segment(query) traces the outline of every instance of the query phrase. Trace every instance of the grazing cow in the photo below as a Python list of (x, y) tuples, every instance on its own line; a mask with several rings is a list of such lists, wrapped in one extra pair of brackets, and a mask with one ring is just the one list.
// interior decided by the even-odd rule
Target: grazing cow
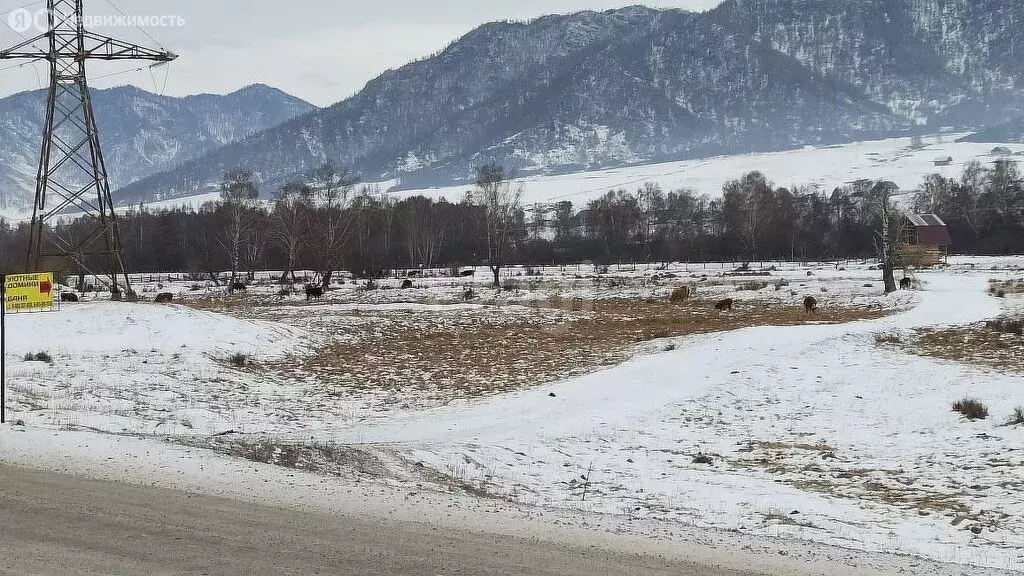
[(475, 276), (475, 270), (466, 270), (460, 273), (461, 278), (462, 277), (468, 277)]
[(809, 314), (816, 312), (818, 301), (813, 297), (809, 296), (804, 299), (804, 304), (805, 312)]
[(60, 297), (61, 302), (67, 302), (76, 303), (80, 301), (78, 295), (72, 292), (61, 292)]
[(315, 299), (319, 299), (323, 297), (324, 292), (322, 286), (314, 286), (310, 285), (305, 287), (305, 292), (307, 301)]
[(719, 311), (732, 311), (734, 303), (734, 299), (725, 299), (720, 301), (715, 305), (715, 309)]
[(174, 297), (172, 293), (159, 293), (155, 298), (155, 303), (172, 303)]
[(411, 279), (407, 279), (403, 281), (402, 285), (402, 289), (410, 289), (414, 287), (413, 282)]
[(912, 287), (912, 281), (909, 277), (905, 277), (900, 280), (900, 290), (910, 290)]
[(682, 303), (687, 301), (691, 296), (692, 290), (686, 286), (682, 286), (677, 288), (672, 292), (670, 300), (673, 303)]
[(247, 285), (241, 282), (237, 282), (231, 285), (230, 291), (233, 292), (239, 291), (244, 292), (247, 290)]

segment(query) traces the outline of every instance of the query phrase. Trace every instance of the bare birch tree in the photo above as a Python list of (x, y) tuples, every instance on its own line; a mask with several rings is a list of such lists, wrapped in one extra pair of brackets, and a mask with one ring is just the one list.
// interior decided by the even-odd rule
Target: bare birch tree
[(359, 180), (348, 169), (340, 169), (328, 161), (313, 172), (311, 181), (315, 207), (307, 221), (307, 230), (308, 246), (313, 256), (321, 284), (325, 289), (329, 286), (335, 272), (341, 269), (344, 263), (346, 251), (353, 236), (355, 221), (347, 210), (350, 193)]
[(218, 237), (218, 242), (227, 254), (231, 275), (228, 288), (230, 292), (237, 283), (237, 276), (242, 264), (245, 238), (253, 223), (255, 206), (259, 195), (259, 189), (252, 171), (240, 168), (226, 172), (220, 184), (220, 193), (221, 197), (218, 207), (225, 219), (224, 226)]
[(504, 168), (496, 164), (487, 164), (476, 169), (476, 191), (478, 202), (483, 209), (483, 226), (486, 244), (488, 265), (493, 275), (493, 286), (500, 288), (500, 271), (507, 263), (520, 236), (522, 220), (522, 200), (523, 186), (506, 179)]
[(306, 225), (313, 194), (312, 188), (307, 184), (300, 182), (291, 182), (281, 187), (277, 193), (270, 231), (274, 243), (281, 251), (285, 258), (286, 265), (280, 280), (281, 283), (286, 283), (290, 275), (292, 283), (296, 281), (294, 272), (298, 262), (298, 258), (305, 245), (306, 235)]

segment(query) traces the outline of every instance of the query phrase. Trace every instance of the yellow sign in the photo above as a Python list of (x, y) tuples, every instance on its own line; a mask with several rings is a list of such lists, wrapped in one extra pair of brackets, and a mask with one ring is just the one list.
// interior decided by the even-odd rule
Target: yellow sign
[(35, 312), (42, 312), (53, 311), (55, 307), (54, 300), (54, 285), (52, 273), (39, 273), (37, 274), (9, 275), (5, 277), (4, 288), (4, 305), (8, 313)]

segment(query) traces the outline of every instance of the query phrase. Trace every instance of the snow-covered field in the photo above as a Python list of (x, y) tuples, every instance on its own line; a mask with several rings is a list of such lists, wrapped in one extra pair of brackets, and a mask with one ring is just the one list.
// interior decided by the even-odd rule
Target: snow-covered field
[[(300, 295), (278, 296), (273, 286), (253, 287), (246, 297), (210, 302), (214, 288), (164, 280), (161, 287), (193, 300), (195, 306), (85, 302), (51, 314), (9, 317), (9, 415), (27, 424), (31, 435), (0, 428), (0, 460), (30, 461), (29, 441), (48, 429), (67, 451), (83, 443), (101, 450), (110, 442), (83, 440), (81, 431), (136, 434), (202, 445), (220, 440), (354, 450), (379, 463), (385, 473), (358, 479), (413, 489), (454, 489), (562, 512), (613, 515), (622, 531), (647, 535), (653, 526), (735, 530), (760, 537), (783, 537), (1009, 570), (1024, 570), (1023, 428), (1001, 426), (1016, 406), (1024, 405), (1024, 375), (913, 355), (898, 347), (877, 345), (876, 334), (908, 333), (917, 328), (975, 323), (1021, 307), (1019, 294), (1001, 300), (987, 295), (988, 281), (1024, 278), (1024, 258), (958, 258), (945, 270), (917, 272), (924, 290), (886, 297), (869, 263), (807, 266), (779, 263), (763, 277), (728, 277), (719, 269), (678, 265), (597, 275), (584, 269), (545, 270), (541, 277), (511, 276), (517, 285), (505, 293), (488, 292), (484, 279), (418, 278), (414, 289), (365, 291), (346, 283), (321, 303), (306, 304)], [(390, 323), (518, 322), (519, 317), (537, 313), (540, 323), (557, 322), (561, 313), (532, 307), (555, 296), (570, 302), (607, 298), (662, 298), (682, 282), (695, 284), (701, 298), (736, 297), (738, 316), (763, 307), (792, 306), (813, 294), (824, 308), (876, 308), (893, 312), (884, 318), (849, 323), (747, 328), (728, 332), (667, 338), (637, 346), (634, 357), (618, 365), (507, 393), (444, 399), (423, 390), (375, 390), (372, 381), (361, 387), (335, 388), (299, 369), (302, 359), (332, 341), (389, 329)], [(989, 420), (966, 421), (949, 408), (965, 395), (981, 398), (992, 411)], [(54, 362), (24, 362), (22, 355), (48, 351)], [(174, 458), (215, 459), (214, 454), (190, 449)], [(736, 282), (767, 282), (763, 289), (738, 291)], [(476, 301), (460, 302), (466, 283), (476, 288)], [(231, 363), (235, 354), (255, 363), (255, 370)]]

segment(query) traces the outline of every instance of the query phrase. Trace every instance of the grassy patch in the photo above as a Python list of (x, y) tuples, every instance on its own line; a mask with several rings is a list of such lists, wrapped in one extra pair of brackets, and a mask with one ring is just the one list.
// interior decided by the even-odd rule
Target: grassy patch
[(1024, 320), (1017, 318), (1001, 318), (986, 322), (986, 328), (993, 331), (1006, 334), (1013, 334), (1019, 336), (1024, 335)]
[(926, 329), (917, 331), (918, 336), (908, 349), (920, 355), (986, 366), (1003, 371), (1019, 373), (1024, 371), (1024, 339), (1013, 331), (1013, 324), (1000, 323), (999, 328), (982, 324), (941, 329)]
[(1003, 281), (995, 280), (990, 281), (989, 290), (989, 294), (995, 297), (1004, 298), (1010, 294), (1024, 294), (1024, 279)]
[[(538, 313), (496, 315), (486, 312), (453, 327), (440, 312), (435, 323), (429, 314), (421, 312), (407, 319), (394, 311), (382, 311), (364, 330), (330, 346), (297, 365), (291, 363), (274, 366), (282, 375), (295, 375), (297, 369), (315, 375), (320, 382), (340, 388), (435, 391), (457, 396), (473, 396), (526, 388), (622, 362), (632, 354), (636, 344), (658, 339), (768, 325), (786, 326), (817, 322), (839, 323), (883, 316), (882, 310), (856, 309), (828, 309), (811, 318), (801, 309), (740, 302), (732, 314), (716, 314), (710, 301), (695, 300), (675, 305), (666, 300), (607, 300), (579, 302), (560, 299), (536, 304)], [(553, 311), (551, 305), (565, 308)]]

